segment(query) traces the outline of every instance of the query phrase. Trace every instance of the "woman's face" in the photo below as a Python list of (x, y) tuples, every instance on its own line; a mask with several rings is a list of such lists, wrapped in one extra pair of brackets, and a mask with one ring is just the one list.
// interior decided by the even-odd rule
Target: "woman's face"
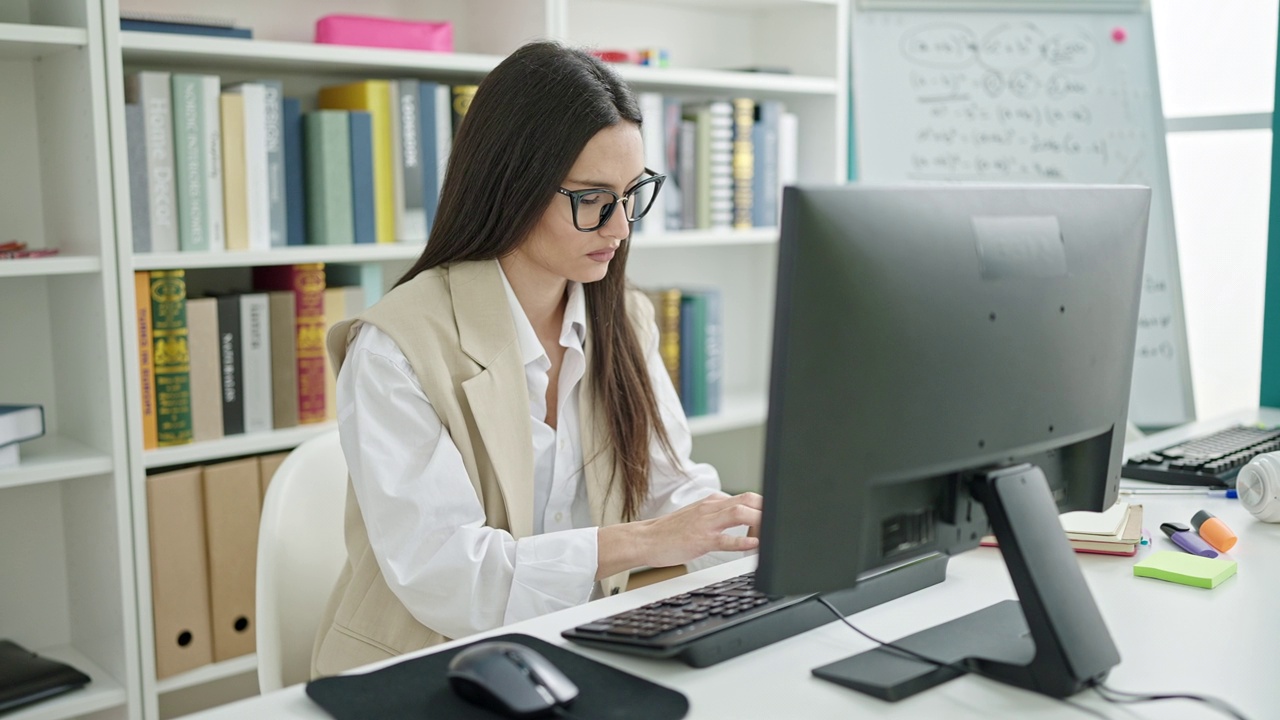
[[(628, 236), (630, 228), (621, 205), (617, 206), (604, 225), (588, 233), (575, 228), (571, 198), (557, 192), (530, 235), (514, 253), (524, 260), (557, 277), (583, 283), (604, 279), (615, 252)], [(600, 131), (586, 144), (561, 186), (566, 190), (609, 189), (621, 196), (644, 176), (644, 154), (641, 133), (637, 125), (624, 121)], [(584, 221), (591, 212), (584, 205), (580, 216)]]

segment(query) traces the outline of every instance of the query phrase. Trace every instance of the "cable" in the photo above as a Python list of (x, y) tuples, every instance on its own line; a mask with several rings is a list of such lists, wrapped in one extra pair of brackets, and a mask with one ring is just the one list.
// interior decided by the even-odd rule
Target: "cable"
[(1098, 680), (1089, 685), (1098, 695), (1108, 702), (1115, 704), (1132, 704), (1136, 703), (1178, 699), (1192, 700), (1203, 703), (1223, 714), (1238, 720), (1248, 720), (1248, 718), (1225, 701), (1215, 697), (1184, 693), (1155, 693), (1149, 694), (1126, 692), (1109, 687)]
[[(860, 635), (881, 647), (897, 652), (941, 669), (949, 669), (958, 671), (962, 673), (972, 673), (982, 677), (982, 673), (966, 665), (961, 660), (954, 663), (944, 663), (903, 647), (884, 641), (872, 636), (851, 623), (845, 616), (819, 594), (816, 599), (836, 616), (840, 621)], [(1052, 698), (1088, 715), (1108, 720), (1105, 715), (1091, 708), (1079, 705), (1063, 698)]]

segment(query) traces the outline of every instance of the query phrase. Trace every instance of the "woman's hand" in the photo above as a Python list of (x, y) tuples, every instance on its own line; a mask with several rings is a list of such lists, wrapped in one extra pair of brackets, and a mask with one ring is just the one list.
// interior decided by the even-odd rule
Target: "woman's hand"
[[(759, 543), (757, 535), (763, 506), (761, 496), (756, 493), (745, 493), (736, 496), (714, 495), (660, 518), (599, 528), (597, 579), (638, 566), (664, 567), (681, 564), (713, 551), (746, 551), (756, 549)], [(747, 536), (725, 535), (725, 529), (746, 525), (749, 531)]]

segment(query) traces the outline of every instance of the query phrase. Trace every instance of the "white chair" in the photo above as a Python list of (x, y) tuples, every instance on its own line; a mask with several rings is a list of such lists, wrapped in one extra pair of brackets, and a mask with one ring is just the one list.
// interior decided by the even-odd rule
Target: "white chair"
[(336, 580), (347, 557), (343, 534), (347, 481), (347, 468), (336, 429), (308, 440), (294, 449), (276, 471), (264, 500), (258, 539), (256, 578), (256, 640), (260, 691), (266, 692), (309, 680), (313, 642)]

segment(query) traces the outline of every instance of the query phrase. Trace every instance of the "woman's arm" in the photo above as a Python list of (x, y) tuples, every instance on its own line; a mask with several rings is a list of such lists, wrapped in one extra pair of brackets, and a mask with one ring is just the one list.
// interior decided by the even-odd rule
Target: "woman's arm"
[[(721, 491), (718, 473), (711, 465), (691, 461), (692, 438), (686, 417), (659, 351), (657, 326), (655, 322), (644, 350), (649, 376), (674, 455), (674, 464), (656, 440), (650, 444), (650, 491), (641, 509), (641, 521), (602, 528), (598, 543), (600, 568), (596, 577), (605, 577), (620, 570), (645, 565), (660, 567), (685, 563), (715, 552), (738, 552), (752, 550), (759, 546), (756, 537), (762, 506), (761, 496), (753, 492), (731, 497)], [(729, 558), (712, 556), (702, 561), (709, 564)]]
[(393, 340), (367, 324), (353, 343), (336, 382), (341, 441), (374, 555), (391, 590), (419, 622), (449, 637), (458, 637), (588, 601), (593, 588), (597, 565), (597, 535), (595, 527), (547, 534), (516, 540), (509, 533), (486, 526), (486, 518), (458, 450)]

